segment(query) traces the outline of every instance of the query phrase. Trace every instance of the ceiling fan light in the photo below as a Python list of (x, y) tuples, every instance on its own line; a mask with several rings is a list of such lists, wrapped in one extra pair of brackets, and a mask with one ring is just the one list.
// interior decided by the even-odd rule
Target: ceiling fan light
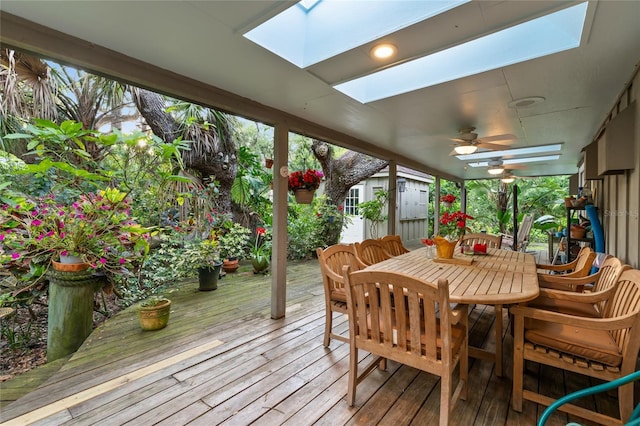
[(515, 180), (516, 179), (512, 176), (508, 175), (502, 178), (501, 177), (501, 182), (506, 183), (513, 183)]
[(504, 172), (504, 168), (500, 167), (491, 167), (488, 169), (488, 173), (492, 175), (498, 175)]
[(455, 152), (460, 155), (467, 155), (472, 154), (476, 152), (478, 148), (474, 145), (458, 145), (454, 147)]

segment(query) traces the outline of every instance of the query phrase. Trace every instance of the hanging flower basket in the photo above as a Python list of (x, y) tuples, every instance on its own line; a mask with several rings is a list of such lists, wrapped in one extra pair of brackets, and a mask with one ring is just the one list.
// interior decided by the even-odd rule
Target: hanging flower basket
[(310, 204), (312, 201), (316, 190), (299, 189), (294, 192), (294, 195), (297, 203), (300, 204)]

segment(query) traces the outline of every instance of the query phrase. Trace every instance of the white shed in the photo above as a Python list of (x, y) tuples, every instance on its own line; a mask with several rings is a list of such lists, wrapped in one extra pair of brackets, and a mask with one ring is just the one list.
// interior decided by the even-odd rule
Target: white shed
[[(429, 186), (435, 179), (430, 175), (399, 166), (397, 172), (397, 183), (396, 228), (397, 232), (405, 243), (418, 243), (420, 239), (426, 236), (429, 222)], [(344, 204), (344, 211), (351, 216), (352, 223), (343, 231), (341, 242), (348, 243), (359, 241), (366, 239), (384, 236), (387, 232), (387, 221), (377, 225), (377, 235), (373, 235), (370, 224), (359, 215), (357, 204), (375, 199), (374, 193), (379, 190), (388, 190), (388, 169), (386, 168), (351, 188)]]

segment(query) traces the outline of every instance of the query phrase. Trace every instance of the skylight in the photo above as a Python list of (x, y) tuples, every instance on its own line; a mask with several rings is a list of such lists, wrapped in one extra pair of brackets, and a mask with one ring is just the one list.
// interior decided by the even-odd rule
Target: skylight
[(563, 144), (552, 144), (550, 145), (545, 145), (530, 147), (508, 149), (497, 151), (486, 151), (465, 155), (457, 155), (456, 158), (463, 161), (486, 159), (507, 156), (523, 155), (538, 154), (557, 151), (561, 150)]
[(304, 68), (357, 47), (466, 3), (471, 0), (414, 1), (392, 0), (370, 2), (334, 0), (303, 0), (243, 35), (250, 40), (301, 68)]
[(494, 69), (574, 48), (579, 46), (587, 9), (587, 2), (550, 14), (421, 58), (334, 86), (338, 90), (362, 103), (370, 102), (435, 85)]
[[(550, 155), (548, 156), (544, 156), (534, 157), (515, 159), (505, 159), (501, 161), (503, 165), (517, 164), (534, 162), (549, 161), (558, 160), (560, 157), (560, 155)], [(482, 162), (475, 162), (467, 163), (471, 167), (486, 167), (490, 164), (487, 160)]]

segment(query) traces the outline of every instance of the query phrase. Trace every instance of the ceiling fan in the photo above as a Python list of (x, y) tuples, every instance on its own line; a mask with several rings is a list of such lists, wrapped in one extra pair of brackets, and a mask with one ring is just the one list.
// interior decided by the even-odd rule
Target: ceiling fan
[[(470, 127), (466, 128), (462, 128), (458, 131), (459, 137), (450, 139), (458, 144), (454, 148), (450, 155), (467, 155), (476, 152), (478, 148), (481, 148), (489, 150), (501, 150), (505, 149), (505, 145), (511, 144), (513, 140), (517, 139), (515, 135), (509, 134), (496, 135), (482, 138), (478, 138), (478, 134), (474, 132), (475, 127)], [(491, 142), (508, 141), (506, 144), (495, 144)]]
[(507, 170), (511, 170), (524, 169), (527, 167), (519, 164), (504, 164), (501, 159), (493, 159), (488, 161), (488, 173), (496, 176), (502, 174)]

